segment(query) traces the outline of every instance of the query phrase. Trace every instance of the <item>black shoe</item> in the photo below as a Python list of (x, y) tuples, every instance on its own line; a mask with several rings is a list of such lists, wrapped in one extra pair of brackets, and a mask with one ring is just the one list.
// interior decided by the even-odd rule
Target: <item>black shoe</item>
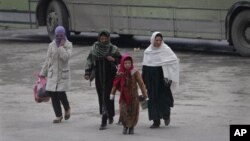
[(66, 112), (65, 110), (65, 114), (64, 119), (67, 120), (70, 118), (70, 110), (69, 108)]
[(170, 123), (170, 116), (169, 118), (164, 120), (165, 126), (168, 126)]
[(134, 134), (134, 128), (132, 127), (130, 128), (129, 129), (129, 134)]
[(61, 123), (63, 117), (61, 116), (62, 117), (57, 117), (54, 121), (53, 119), (53, 123)]
[(155, 128), (159, 128), (161, 126), (159, 125), (153, 124), (149, 127), (152, 129)]
[(106, 124), (101, 124), (100, 128), (98, 129), (100, 130), (104, 130), (108, 127), (107, 126)]
[(127, 134), (127, 132), (128, 128), (126, 127), (124, 127), (123, 130), (123, 134)]
[(109, 118), (109, 124), (113, 124), (114, 121), (113, 118)]

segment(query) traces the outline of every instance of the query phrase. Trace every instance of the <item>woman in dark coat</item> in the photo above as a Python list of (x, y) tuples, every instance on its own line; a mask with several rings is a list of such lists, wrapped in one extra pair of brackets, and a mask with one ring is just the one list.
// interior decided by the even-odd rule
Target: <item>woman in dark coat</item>
[(145, 50), (144, 55), (143, 61), (142, 76), (145, 84), (148, 91), (148, 98), (149, 96), (148, 104), (148, 108), (149, 120), (153, 120), (153, 124), (149, 128), (158, 128), (160, 125), (160, 119), (163, 118), (166, 126), (170, 123), (170, 107), (173, 107), (174, 103), (173, 94), (172, 96), (172, 91), (178, 87), (179, 81), (179, 61), (177, 57), (171, 49), (164, 43), (162, 35), (160, 32), (154, 32), (151, 38), (151, 45)]
[(93, 79), (93, 75), (95, 75), (95, 79), (96, 89), (98, 94), (99, 104), (99, 109), (100, 113), (102, 116), (102, 120), (101, 125), (99, 129), (102, 130), (106, 129), (107, 124), (107, 120), (109, 120), (109, 124), (113, 124), (113, 118), (115, 114), (114, 111), (114, 101), (109, 99), (109, 96), (111, 92), (113, 81), (115, 77), (117, 69), (116, 67), (121, 57), (117, 47), (110, 42), (110, 36), (109, 32), (105, 31), (101, 31), (103, 32), (100, 32), (98, 37), (98, 41), (94, 43), (89, 54), (87, 58), (87, 62), (85, 70), (85, 79), (87, 80), (91, 80)]

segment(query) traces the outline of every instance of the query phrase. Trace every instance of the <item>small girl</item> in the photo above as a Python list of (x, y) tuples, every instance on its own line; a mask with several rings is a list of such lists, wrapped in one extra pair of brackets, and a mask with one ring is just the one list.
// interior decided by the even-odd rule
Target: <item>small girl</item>
[(136, 125), (138, 121), (139, 111), (139, 101), (137, 87), (137, 83), (138, 83), (143, 95), (143, 99), (147, 99), (147, 91), (146, 89), (140, 73), (137, 69), (134, 68), (133, 63), (132, 57), (128, 55), (124, 55), (121, 60), (120, 68), (119, 69), (117, 73), (117, 75), (113, 83), (113, 87), (111, 92), (110, 99), (113, 101), (116, 90), (118, 89), (121, 93), (119, 101), (120, 109), (120, 119), (124, 127), (123, 130), (123, 134), (134, 134), (134, 128)]

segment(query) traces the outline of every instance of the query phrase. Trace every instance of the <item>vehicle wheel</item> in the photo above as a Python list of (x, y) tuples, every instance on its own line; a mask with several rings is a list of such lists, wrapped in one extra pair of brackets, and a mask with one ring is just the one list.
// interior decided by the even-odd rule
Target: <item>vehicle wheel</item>
[(80, 32), (74, 32), (75, 35), (80, 35), (82, 33)]
[(243, 56), (250, 56), (250, 10), (247, 10), (240, 12), (236, 17), (233, 22), (232, 27), (232, 39), (234, 46), (237, 51), (238, 52)]
[(54, 34), (55, 28), (59, 25), (63, 26), (65, 29), (67, 37), (69, 37), (69, 27), (68, 14), (65, 8), (61, 2), (57, 1), (51, 1), (48, 7), (47, 12), (46, 22), (48, 34), (51, 41), (54, 39)]

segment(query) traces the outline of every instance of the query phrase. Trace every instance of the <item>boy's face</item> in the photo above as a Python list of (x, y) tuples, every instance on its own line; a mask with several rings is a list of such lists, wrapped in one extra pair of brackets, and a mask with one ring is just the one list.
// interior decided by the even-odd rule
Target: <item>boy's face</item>
[(132, 67), (132, 63), (131, 60), (125, 60), (124, 63), (125, 70), (126, 68), (127, 70), (131, 68)]

